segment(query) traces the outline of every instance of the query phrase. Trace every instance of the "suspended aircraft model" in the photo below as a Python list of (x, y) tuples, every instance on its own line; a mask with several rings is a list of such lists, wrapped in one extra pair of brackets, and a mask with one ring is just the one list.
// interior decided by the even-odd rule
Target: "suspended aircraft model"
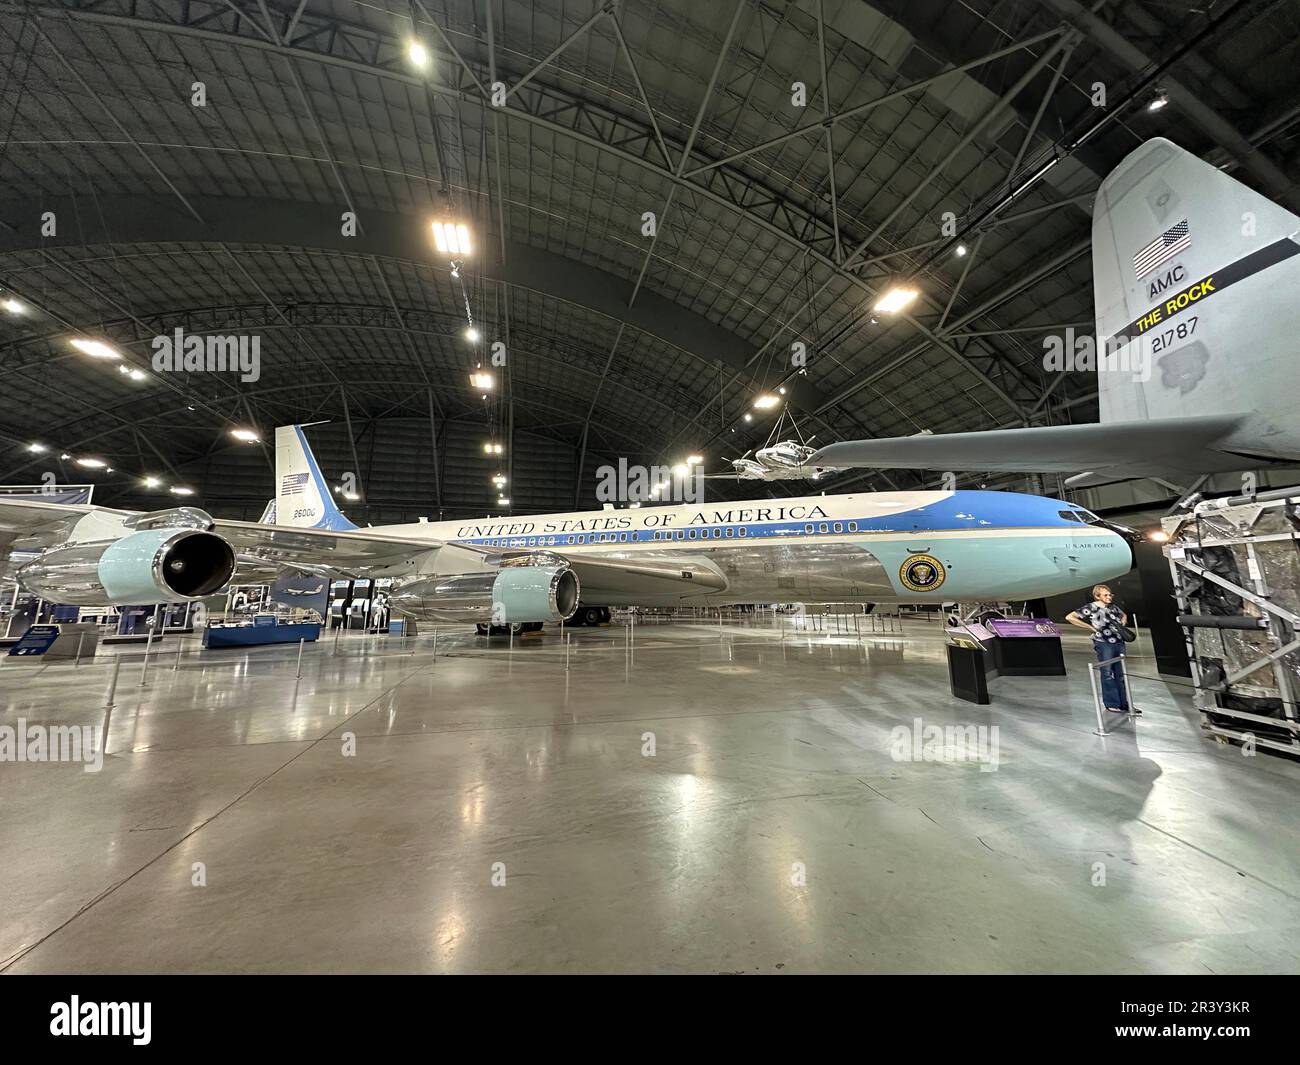
[[(706, 479), (727, 479), (760, 481), (799, 480), (815, 481), (846, 468), (824, 464), (813, 464), (811, 460), (817, 449), (810, 445), (815, 436), (804, 439), (787, 407), (773, 427), (764, 446), (745, 454), (738, 458), (729, 460), (733, 468), (733, 473), (705, 475)], [(787, 422), (799, 439), (780, 439)]]

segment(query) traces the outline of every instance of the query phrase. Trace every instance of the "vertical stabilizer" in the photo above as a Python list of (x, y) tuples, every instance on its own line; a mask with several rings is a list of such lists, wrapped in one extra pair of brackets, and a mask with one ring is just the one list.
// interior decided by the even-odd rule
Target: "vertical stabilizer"
[(357, 528), (338, 509), (300, 426), (280, 426), (276, 430), (276, 483), (275, 515), (277, 525), (334, 530), (349, 530)]
[[(1099, 348), (1109, 338), (1130, 338), (1116, 344), (1121, 369), (1098, 371), (1101, 422), (1233, 414), (1248, 415), (1231, 443), (1255, 454), (1293, 453), (1300, 443), (1293, 425), (1295, 361), (1300, 344), (1300, 217), (1166, 139), (1157, 138), (1140, 145), (1102, 182), (1093, 213), (1093, 269)], [(1141, 376), (1129, 371), (1135, 358), (1145, 363)]]

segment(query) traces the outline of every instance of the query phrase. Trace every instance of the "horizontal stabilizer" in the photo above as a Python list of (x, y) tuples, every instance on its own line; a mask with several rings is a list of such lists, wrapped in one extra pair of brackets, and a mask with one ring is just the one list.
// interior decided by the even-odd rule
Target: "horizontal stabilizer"
[(827, 445), (813, 456), (809, 465), (893, 469), (1071, 473), (1137, 465), (1198, 473), (1241, 468), (1241, 459), (1215, 449), (1215, 444), (1227, 437), (1242, 419), (1237, 415), (1217, 415), (1194, 418), (1054, 426), (846, 441)]

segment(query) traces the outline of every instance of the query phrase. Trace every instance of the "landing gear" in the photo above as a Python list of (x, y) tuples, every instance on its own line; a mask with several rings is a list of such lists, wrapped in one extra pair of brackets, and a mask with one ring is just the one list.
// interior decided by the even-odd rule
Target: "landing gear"
[(476, 623), (476, 635), (481, 636), (507, 636), (511, 635), (518, 636), (534, 632), (540, 632), (543, 628), (543, 622), (533, 622), (531, 623), (511, 623), (507, 625), (493, 625), (485, 623)]
[(608, 608), (596, 607), (580, 607), (573, 617), (567, 624), (571, 626), (596, 626), (609, 619)]

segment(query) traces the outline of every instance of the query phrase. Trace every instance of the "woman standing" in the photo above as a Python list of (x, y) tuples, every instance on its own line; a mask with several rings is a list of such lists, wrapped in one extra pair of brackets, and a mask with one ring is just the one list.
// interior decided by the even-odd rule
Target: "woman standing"
[[(1127, 681), (1123, 674), (1124, 641), (1122, 629), (1127, 623), (1127, 614), (1113, 602), (1114, 596), (1109, 586), (1102, 584), (1092, 588), (1093, 601), (1066, 616), (1066, 621), (1077, 627), (1088, 629), (1092, 633), (1093, 647), (1101, 666), (1100, 671), (1103, 702), (1108, 712), (1127, 713), (1131, 710), (1127, 698)], [(1134, 714), (1141, 714), (1141, 710), (1131, 709)]]

